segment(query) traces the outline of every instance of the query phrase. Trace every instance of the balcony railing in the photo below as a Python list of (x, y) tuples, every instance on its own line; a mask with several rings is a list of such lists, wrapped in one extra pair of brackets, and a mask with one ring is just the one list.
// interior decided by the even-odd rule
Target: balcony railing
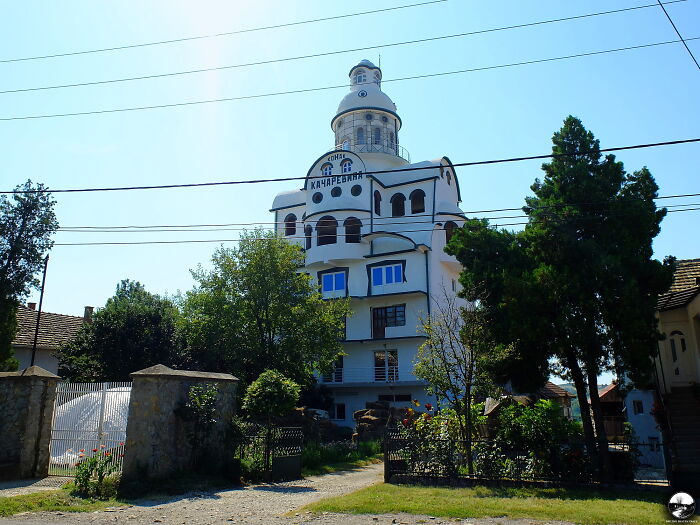
[(383, 383), (387, 383), (396, 382), (400, 380), (399, 370), (398, 366), (386, 366), (382, 367), (352, 368), (336, 368), (330, 372), (321, 376), (321, 382), (330, 384), (333, 383), (366, 383), (370, 382)]
[(386, 141), (375, 142), (370, 140), (361, 143), (354, 141), (348, 141), (338, 144), (333, 147), (333, 150), (344, 150), (356, 153), (384, 153), (397, 156), (405, 160), (410, 163), (410, 155), (408, 151), (400, 145)]

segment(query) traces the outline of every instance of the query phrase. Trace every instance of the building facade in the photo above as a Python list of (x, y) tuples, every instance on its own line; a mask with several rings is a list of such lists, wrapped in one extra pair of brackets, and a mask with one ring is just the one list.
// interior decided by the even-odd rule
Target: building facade
[(458, 293), (459, 262), (443, 250), (452, 232), (464, 222), (459, 186), (454, 167), (447, 157), (412, 164), (408, 152), (398, 143), (402, 122), (392, 101), (381, 89), (382, 71), (369, 61), (364, 60), (350, 70), (350, 92), (344, 97), (331, 121), (335, 144), (313, 162), (302, 189), (277, 194), (271, 208), (281, 235), (302, 246), (306, 253), (305, 269), (316, 281), (325, 298), (350, 298), (353, 314), (347, 320), (343, 356), (333, 371), (321, 377), (319, 381), (331, 388), (335, 402), (330, 415), (338, 424), (352, 426), (352, 412), (364, 408), (367, 402), (382, 400), (404, 407), (414, 400), (436, 403), (426, 395), (425, 386), (412, 372), (417, 350), (426, 338), (420, 333), (420, 322), (446, 297)]

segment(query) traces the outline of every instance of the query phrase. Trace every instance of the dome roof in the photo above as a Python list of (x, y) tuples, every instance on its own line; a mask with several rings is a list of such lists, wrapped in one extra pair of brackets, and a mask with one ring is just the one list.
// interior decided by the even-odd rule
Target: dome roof
[(349, 76), (352, 76), (352, 73), (356, 68), (360, 67), (364, 67), (368, 69), (377, 69), (381, 71), (381, 70), (370, 61), (366, 59), (363, 59), (356, 65), (352, 67), (349, 73)]
[(338, 107), (337, 113), (338, 115), (354, 109), (365, 108), (372, 108), (383, 109), (395, 113), (396, 111), (396, 106), (387, 94), (381, 91), (375, 84), (365, 86), (365, 89), (354, 90), (347, 94), (341, 101)]

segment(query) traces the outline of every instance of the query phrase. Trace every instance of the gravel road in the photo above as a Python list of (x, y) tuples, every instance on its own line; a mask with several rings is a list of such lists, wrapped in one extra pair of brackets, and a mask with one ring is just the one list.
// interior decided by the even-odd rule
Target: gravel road
[[(294, 513), (294, 509), (326, 497), (345, 494), (382, 481), (382, 464), (377, 464), (353, 471), (340, 472), (291, 482), (250, 486), (217, 492), (191, 493), (180, 496), (138, 500), (132, 505), (89, 513), (68, 513), (48, 512), (19, 514), (7, 519), (0, 519), (0, 525), (87, 524), (104, 524), (151, 525), (155, 523), (170, 525), (256, 524), (285, 525), (311, 524), (316, 525), (415, 524), (421, 523), (434, 524), (515, 525), (528, 525), (536, 522), (528, 520), (486, 519), (449, 520), (435, 517), (397, 514), (393, 515), (353, 515)], [(555, 525), (571, 525), (561, 522)]]

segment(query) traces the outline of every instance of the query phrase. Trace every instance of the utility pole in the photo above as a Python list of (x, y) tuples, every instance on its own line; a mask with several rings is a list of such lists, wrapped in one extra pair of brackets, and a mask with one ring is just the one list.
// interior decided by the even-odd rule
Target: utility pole
[(35, 360), (37, 343), (40, 325), (40, 319), (42, 311), (42, 307), (46, 275), (49, 258), (49, 256), (47, 255), (44, 262), (44, 266), (43, 273), (40, 296), (39, 306), (32, 349), (32, 353), (30, 366), (34, 366)]

